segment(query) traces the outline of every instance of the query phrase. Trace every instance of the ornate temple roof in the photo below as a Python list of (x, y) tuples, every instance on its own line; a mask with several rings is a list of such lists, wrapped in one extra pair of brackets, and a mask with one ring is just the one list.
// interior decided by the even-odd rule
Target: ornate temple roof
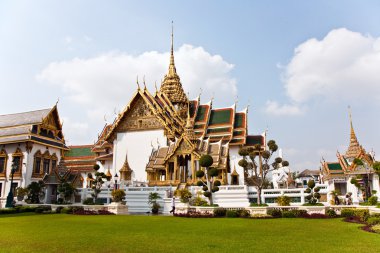
[(365, 152), (365, 151), (359, 143), (356, 136), (353, 126), (351, 113), (349, 114), (350, 118), (350, 141), (349, 146), (346, 152), (345, 157), (349, 159), (352, 158), (356, 158), (362, 152), (366, 153)]
[[(373, 157), (365, 151), (363, 147), (359, 144), (353, 127), (352, 120), (351, 112), (349, 113), (350, 123), (350, 142), (347, 150), (344, 156), (337, 151), (337, 162), (327, 162), (325, 161), (321, 162), (322, 168), (322, 172), (326, 178), (337, 176), (342, 176), (351, 174), (355, 174), (372, 173), (372, 169), (370, 168), (373, 162)], [(359, 159), (365, 163), (362, 165), (357, 165), (354, 161), (355, 159)]]
[(33, 111), (6, 115), (0, 115), (0, 144), (15, 143), (25, 142), (29, 141), (63, 149), (67, 149), (62, 132), (62, 126), (59, 117), (57, 107), (55, 106), (51, 108)]
[(78, 172), (91, 172), (93, 171), (93, 167), (96, 163), (96, 155), (95, 153), (91, 151), (92, 145), (78, 145), (76, 146), (69, 146), (70, 150), (65, 152), (63, 157), (66, 168), (73, 172), (75, 171)]
[(165, 94), (173, 104), (180, 103), (187, 103), (188, 99), (183, 89), (182, 85), (180, 81), (180, 78), (177, 73), (176, 70), (174, 59), (173, 44), (173, 31), (172, 29), (171, 40), (171, 47), (170, 62), (168, 72), (165, 76), (160, 88), (160, 92)]

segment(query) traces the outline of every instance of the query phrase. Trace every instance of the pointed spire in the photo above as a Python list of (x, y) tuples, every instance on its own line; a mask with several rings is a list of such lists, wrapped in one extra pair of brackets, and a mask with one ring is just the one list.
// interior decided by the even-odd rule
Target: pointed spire
[(345, 154), (346, 158), (355, 158), (361, 153), (362, 149), (358, 141), (353, 127), (351, 109), (349, 105), (348, 110), (349, 110), (350, 128), (350, 143), (348, 149)]
[(174, 29), (173, 22), (172, 20), (172, 24), (171, 41), (171, 53), (170, 58), (169, 71), (168, 75), (170, 76), (174, 76), (176, 73), (176, 71), (174, 59), (174, 37), (173, 39), (174, 35), (173, 36), (174, 32)]
[[(171, 43), (170, 60), (168, 72), (165, 76), (163, 82), (161, 83), (160, 92), (165, 93), (169, 99), (173, 104), (183, 104), (187, 103), (188, 99), (185, 93), (184, 92), (181, 82), (180, 83), (180, 78), (177, 73), (176, 70), (174, 58), (174, 40), (173, 23), (172, 21)], [(186, 111), (183, 113), (186, 114)]]

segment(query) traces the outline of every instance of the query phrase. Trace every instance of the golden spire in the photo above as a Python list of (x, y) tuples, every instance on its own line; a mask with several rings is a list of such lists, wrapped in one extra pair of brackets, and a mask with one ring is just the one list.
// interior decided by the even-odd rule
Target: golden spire
[(345, 155), (346, 158), (355, 158), (361, 153), (362, 149), (358, 141), (353, 127), (351, 109), (349, 105), (348, 110), (349, 110), (350, 128), (350, 143)]
[[(160, 92), (162, 92), (166, 94), (170, 101), (174, 104), (186, 104), (188, 100), (187, 96), (184, 92), (182, 85), (180, 81), (180, 78), (177, 73), (176, 70), (174, 58), (174, 40), (173, 23), (172, 21), (171, 43), (170, 61), (169, 66), (168, 72), (165, 76), (160, 88)], [(186, 111), (183, 113), (186, 114)]]
[(173, 34), (174, 30), (173, 26), (173, 22), (172, 20), (172, 24), (171, 41), (171, 53), (170, 58), (169, 71), (168, 75), (170, 76), (174, 76), (176, 75), (176, 71), (174, 59), (174, 43)]

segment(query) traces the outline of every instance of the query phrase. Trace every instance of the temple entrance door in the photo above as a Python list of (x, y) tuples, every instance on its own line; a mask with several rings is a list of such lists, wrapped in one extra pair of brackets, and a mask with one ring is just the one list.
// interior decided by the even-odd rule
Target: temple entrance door
[(191, 155), (186, 155), (183, 157), (184, 156), (180, 156), (178, 160), (179, 160), (179, 171), (180, 169), (179, 178), (181, 183), (186, 183), (189, 176), (191, 172), (191, 169), (189, 165), (191, 160)]
[(174, 180), (174, 176), (173, 178), (174, 172), (174, 162), (169, 162), (168, 175), (168, 180)]
[(232, 175), (231, 178), (231, 185), (238, 185), (239, 184), (238, 179), (238, 175)]

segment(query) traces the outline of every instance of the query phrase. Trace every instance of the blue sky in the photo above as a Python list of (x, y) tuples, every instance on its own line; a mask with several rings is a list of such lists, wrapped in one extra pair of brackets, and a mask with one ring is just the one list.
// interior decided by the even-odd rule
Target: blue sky
[(376, 117), (380, 108), (380, 100), (376, 93), (380, 91), (379, 75), (375, 69), (379, 61), (380, 13), (380, 2), (375, 1), (113, 1), (1, 1), (0, 9), (0, 82), (3, 95), (0, 104), (0, 114), (18, 112), (53, 106), (59, 96), (59, 108), (68, 142), (72, 144), (92, 143), (104, 124), (104, 113), (109, 122), (114, 116), (114, 111), (120, 111), (128, 102), (135, 86), (136, 75), (145, 76), (149, 87), (154, 92), (153, 83), (163, 77), (168, 61), (167, 55), (170, 44), (170, 24), (174, 20), (176, 60), (177, 68), (185, 87), (193, 98), (199, 94), (199, 88), (203, 86), (202, 101), (207, 102), (214, 93), (216, 106), (230, 106), (238, 98), (238, 109), (244, 109), (250, 100), (249, 133), (258, 134), (268, 128), (269, 138), (275, 138), (295, 170), (317, 169), (322, 155), (326, 160), (334, 159), (336, 150), (345, 151), (349, 140), (349, 128), (347, 106), (351, 104), (355, 128), (359, 140), (366, 149), (380, 152), (379, 135), (380, 120)]

